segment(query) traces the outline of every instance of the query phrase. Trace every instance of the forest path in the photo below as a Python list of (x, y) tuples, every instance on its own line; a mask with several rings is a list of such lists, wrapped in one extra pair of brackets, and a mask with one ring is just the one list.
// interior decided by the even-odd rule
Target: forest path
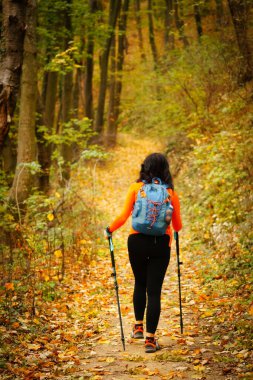
[[(145, 354), (144, 349), (144, 342), (129, 339), (134, 320), (132, 302), (133, 278), (128, 259), (126, 244), (129, 228), (129, 221), (113, 234), (117, 275), (126, 344), (126, 352), (122, 348), (114, 284), (111, 275), (111, 263), (108, 242), (103, 235), (103, 230), (117, 214), (122, 206), (129, 184), (137, 178), (140, 164), (148, 153), (164, 150), (162, 142), (123, 135), (117, 147), (111, 151), (110, 159), (104, 163), (98, 163), (87, 169), (92, 173), (93, 183), (88, 183), (90, 177), (83, 175), (75, 177), (79, 188), (79, 196), (87, 202), (87, 193), (92, 194), (98, 208), (106, 216), (104, 222), (94, 211), (94, 216), (101, 234), (97, 241), (87, 234), (87, 238), (80, 241), (81, 249), (92, 244), (94, 254), (90, 264), (78, 262), (76, 274), (72, 266), (66, 273), (66, 277), (60, 288), (59, 297), (49, 302), (45, 301), (43, 314), (38, 315), (33, 321), (35, 327), (28, 328), (29, 320), (19, 319), (23, 327), (16, 331), (17, 326), (13, 326), (11, 331), (3, 333), (16, 338), (16, 345), (9, 354), (10, 360), (0, 378), (4, 380), (25, 379), (56, 380), (88, 379), (95, 380), (164, 379), (232, 380), (244, 377), (235, 375), (237, 369), (242, 372), (246, 369), (242, 359), (248, 352), (235, 352), (236, 361), (213, 338), (211, 334), (215, 329), (215, 317), (226, 300), (212, 298), (201, 291), (201, 282), (195, 258), (196, 254), (192, 246), (186, 222), (180, 235), (182, 267), (182, 287), (184, 334), (180, 335), (179, 318), (178, 285), (175, 244), (172, 244), (171, 261), (164, 283), (162, 295), (162, 311), (157, 334), (162, 349), (154, 354)], [(181, 190), (180, 197), (183, 205), (183, 190)], [(85, 220), (79, 223), (85, 226)], [(223, 336), (224, 341), (229, 338)], [(80, 274), (80, 265), (83, 269)]]
[[(91, 287), (96, 294), (95, 306), (100, 309), (96, 316), (97, 328), (90, 324), (90, 330), (83, 332), (87, 339), (86, 344), (79, 345), (79, 352), (83, 350), (80, 356), (79, 370), (73, 372), (70, 378), (101, 380), (100, 379), (116, 380), (121, 379), (209, 379), (215, 380), (236, 378), (231, 375), (231, 368), (221, 360), (222, 354), (210, 336), (201, 334), (199, 330), (199, 319), (208, 324), (208, 319), (212, 318), (213, 310), (209, 309), (205, 295), (201, 294), (201, 286), (193, 263), (187, 258), (190, 248), (186, 225), (182, 232), (181, 257), (184, 263), (182, 270), (182, 280), (184, 335), (180, 335), (179, 318), (178, 283), (175, 244), (173, 244), (170, 264), (164, 283), (162, 295), (162, 311), (159, 326), (157, 333), (162, 350), (154, 354), (145, 354), (144, 349), (144, 341), (135, 341), (130, 338), (130, 334), (134, 319), (132, 303), (133, 278), (128, 259), (126, 243), (129, 227), (129, 222), (113, 235), (116, 265), (121, 307), (126, 344), (126, 352), (123, 351), (120, 336), (120, 328), (113, 280), (109, 278), (112, 270), (107, 240), (103, 242), (98, 255), (93, 262), (89, 276)], [(156, 151), (161, 151), (163, 147), (161, 142), (148, 139), (135, 139), (129, 136), (122, 136), (120, 143), (112, 152), (111, 158), (106, 165), (97, 167), (94, 176), (94, 187), (99, 209), (103, 210), (108, 216), (105, 226), (115, 217), (121, 208), (129, 184), (137, 178), (140, 165), (147, 154)]]

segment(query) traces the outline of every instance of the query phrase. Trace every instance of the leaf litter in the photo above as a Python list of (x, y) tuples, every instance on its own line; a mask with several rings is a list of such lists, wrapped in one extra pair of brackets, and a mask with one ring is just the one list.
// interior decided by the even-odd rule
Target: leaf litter
[[(251, 354), (250, 350), (241, 350), (225, 335), (214, 338), (213, 331), (223, 318), (222, 307), (229, 303), (229, 299), (207, 294), (201, 285), (201, 279), (191, 254), (190, 236), (185, 225), (182, 235), (182, 256), (184, 263), (182, 271), (183, 308), (185, 333), (180, 335), (176, 263), (174, 246), (172, 250), (172, 257), (162, 294), (162, 313), (157, 333), (162, 350), (154, 354), (144, 354), (143, 341), (135, 341), (129, 338), (134, 318), (132, 304), (133, 279), (126, 250), (126, 241), (129, 223), (115, 234), (114, 239), (116, 264), (126, 343), (126, 352), (122, 351), (119, 326), (113, 281), (111, 277), (111, 266), (107, 243), (102, 236), (102, 229), (117, 213), (122, 204), (128, 185), (138, 177), (138, 166), (146, 155), (155, 150), (161, 150), (160, 143), (145, 139), (134, 139), (123, 143), (114, 150), (110, 162), (96, 169), (95, 191), (99, 193), (97, 201), (98, 209), (107, 216), (107, 221), (98, 221), (98, 226), (101, 230), (101, 238), (96, 242), (98, 254), (94, 255), (83, 277), (69, 273), (62, 285), (62, 294), (59, 300), (45, 301), (43, 314), (37, 315), (33, 320), (23, 317), (13, 324), (11, 330), (1, 325), (0, 330), (3, 343), (0, 353), (0, 371), (2, 380), (25, 379), (59, 379), (63, 380), (76, 379), (107, 380), (130, 379), (181, 379), (218, 380), (249, 379), (252, 369), (250, 362)], [(137, 168), (132, 168), (129, 163), (134, 155)], [(80, 197), (83, 189), (87, 184), (80, 180)], [(57, 249), (54, 256), (59, 257), (62, 253)], [(11, 291), (14, 285), (7, 284)]]

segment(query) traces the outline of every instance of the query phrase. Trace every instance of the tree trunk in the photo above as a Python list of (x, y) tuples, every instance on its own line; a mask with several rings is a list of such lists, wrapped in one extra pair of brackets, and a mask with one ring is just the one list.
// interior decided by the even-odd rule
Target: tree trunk
[(115, 35), (112, 41), (111, 47), (110, 62), (111, 60), (110, 72), (110, 88), (109, 95), (108, 116), (108, 122), (107, 137), (106, 142), (108, 146), (113, 146), (116, 140), (115, 131), (114, 132), (115, 118), (115, 113), (116, 83), (116, 79), (117, 74), (116, 67), (116, 46)]
[(242, 60), (240, 73), (240, 77), (239, 79), (242, 84), (247, 82), (253, 79), (253, 65), (252, 54), (250, 48), (248, 33), (248, 19), (250, 8), (250, 4), (249, 0), (228, 0), (228, 2), (231, 14), (234, 27), (238, 45), (241, 54)]
[(137, 28), (138, 36), (139, 47), (141, 55), (141, 59), (143, 60), (147, 59), (146, 58), (144, 50), (143, 42), (142, 25), (141, 17), (140, 13), (141, 9), (140, 0), (136, 0), (134, 1), (135, 11), (135, 16)]
[(148, 17), (149, 35), (149, 40), (153, 57), (154, 63), (154, 67), (157, 68), (158, 60), (158, 54), (155, 39), (154, 30), (153, 17), (152, 0), (148, 0)]
[(199, 0), (195, 0), (194, 7), (194, 16), (196, 24), (198, 39), (200, 41), (203, 34), (202, 23), (201, 18), (200, 7), (198, 1)]
[[(61, 106), (61, 127), (63, 131), (67, 127), (63, 124), (65, 124), (70, 121), (71, 117), (73, 117), (73, 70), (63, 75), (62, 80)], [(72, 161), (73, 155), (73, 144), (69, 142), (62, 144), (61, 150), (64, 161), (62, 175), (64, 180), (70, 180), (70, 165)], [(65, 15), (64, 25), (68, 33), (67, 34), (64, 42), (65, 44), (65, 49), (69, 49), (69, 42), (73, 37), (72, 23), (71, 16), (71, 10), (72, 0), (66, 0), (67, 5), (70, 6), (65, 9)]]
[(27, 199), (32, 188), (34, 176), (33, 176), (29, 167), (23, 165), (34, 162), (36, 158), (36, 146), (35, 133), (36, 111), (37, 85), (37, 72), (36, 49), (36, 0), (27, 0), (26, 19), (26, 30), (24, 42), (24, 56), (22, 69), (21, 90), (20, 109), (18, 135), (18, 150), (17, 165), (14, 179), (10, 194), (10, 200), (16, 202), (17, 206)]
[[(52, 134), (54, 124), (55, 108), (57, 96), (57, 88), (58, 76), (57, 72), (47, 72), (45, 78), (45, 95), (44, 104), (40, 106), (40, 112), (42, 115), (41, 123), (46, 126), (48, 134)], [(37, 132), (38, 142), (38, 160), (42, 171), (39, 178), (39, 187), (41, 191), (46, 192), (49, 190), (50, 184), (50, 172), (51, 164), (52, 146), (47, 142), (43, 139), (43, 135)]]
[(185, 36), (184, 29), (184, 22), (181, 18), (179, 14), (179, 7), (180, 3), (178, 2), (181, 0), (174, 0), (174, 11), (176, 27), (177, 27), (179, 34), (179, 38), (182, 42), (184, 46), (185, 47), (189, 46), (189, 43), (187, 37)]
[(216, 23), (218, 30), (224, 23), (224, 13), (223, 0), (215, 0), (216, 6)]
[(97, 112), (95, 126), (95, 130), (99, 135), (97, 141), (101, 140), (101, 134), (103, 130), (104, 109), (105, 105), (106, 92), (108, 71), (108, 63), (111, 45), (112, 40), (114, 33), (117, 20), (121, 5), (121, 0), (110, 0), (109, 19), (108, 24), (109, 30), (107, 39), (105, 45), (104, 50), (100, 58), (100, 80), (99, 91)]
[(165, 6), (166, 4), (165, 13), (165, 18), (164, 22), (165, 30), (164, 36), (165, 52), (166, 52), (169, 50), (174, 49), (174, 35), (172, 31), (172, 26), (173, 20), (172, 16), (173, 8), (173, 4), (172, 0), (165, 0)]
[[(63, 79), (62, 88), (62, 96), (61, 103), (62, 107), (61, 112), (61, 120), (63, 124), (67, 122), (71, 119), (73, 108), (73, 73), (71, 72), (64, 75)], [(70, 165), (72, 161), (73, 155), (73, 146), (70, 142), (62, 145), (62, 155), (64, 159), (63, 179), (69, 180), (70, 176)], [(63, 126), (63, 130), (65, 128), (64, 124)]]
[(17, 98), (19, 93), (21, 72), (23, 56), (23, 50), (25, 30), (25, 22), (26, 0), (15, 1), (7, 0), (2, 0), (2, 7), (3, 16), (2, 21), (2, 38), (1, 42), (0, 81), (0, 150), (2, 149), (6, 135), (8, 134), (9, 128), (15, 109)]
[[(94, 29), (89, 29), (87, 35), (87, 45), (86, 52), (87, 56), (86, 61), (85, 79), (84, 96), (85, 106), (84, 104), (85, 112), (85, 116), (89, 118), (89, 119), (93, 119), (93, 90), (93, 71), (94, 65), (93, 61), (94, 49)], [(102, 9), (102, 5), (100, 0), (90, 0), (89, 2), (91, 15)]]
[(120, 112), (120, 104), (122, 88), (122, 79), (124, 60), (124, 53), (127, 45), (126, 40), (126, 35), (127, 21), (129, 5), (129, 0), (124, 0), (124, 1), (120, 18), (119, 23), (118, 48), (118, 52), (116, 64), (116, 79), (114, 95), (115, 97), (112, 112), (109, 113), (108, 128), (108, 133), (107, 140), (108, 144), (112, 146), (116, 144), (117, 128), (118, 120)]

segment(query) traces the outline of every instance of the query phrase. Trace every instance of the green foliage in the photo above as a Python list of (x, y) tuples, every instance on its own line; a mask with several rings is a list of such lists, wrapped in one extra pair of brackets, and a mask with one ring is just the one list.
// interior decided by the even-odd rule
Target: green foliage
[(61, 133), (57, 133), (49, 134), (48, 130), (45, 126), (41, 126), (38, 128), (38, 132), (43, 133), (43, 139), (49, 143), (57, 146), (61, 146), (62, 144), (69, 145), (76, 143), (82, 149), (86, 149), (89, 139), (95, 134), (91, 127), (91, 120), (86, 117), (82, 119), (71, 119), (67, 122), (60, 125)]
[[(126, 110), (123, 115), (127, 120), (127, 128), (150, 134), (160, 134), (166, 137), (175, 130), (192, 131), (197, 134), (216, 129), (217, 119), (214, 110), (222, 99), (226, 100), (228, 94), (234, 91), (238, 72), (238, 56), (233, 44), (219, 41), (206, 36), (202, 41), (201, 45), (196, 43), (184, 50), (174, 49), (160, 64), (159, 69), (154, 72), (151, 71), (150, 62), (143, 64), (135, 74), (136, 78), (132, 81), (127, 78), (127, 83), (124, 84), (129, 94), (126, 99)], [(223, 105), (223, 112), (229, 112), (227, 108)], [(135, 84), (132, 88), (131, 83)]]

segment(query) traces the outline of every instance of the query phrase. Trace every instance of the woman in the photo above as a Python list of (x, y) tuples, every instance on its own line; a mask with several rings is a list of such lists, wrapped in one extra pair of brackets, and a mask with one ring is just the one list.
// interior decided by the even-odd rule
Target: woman
[[(128, 240), (128, 249), (130, 261), (135, 280), (133, 299), (135, 318), (135, 322), (133, 330), (132, 337), (138, 339), (144, 338), (143, 320), (146, 307), (146, 329), (145, 352), (154, 352), (160, 348), (156, 339), (155, 334), (160, 316), (161, 306), (161, 291), (164, 278), (170, 259), (170, 249), (172, 238), (172, 230), (169, 223), (165, 235), (159, 236), (146, 235), (138, 232), (131, 228)], [(132, 212), (136, 201), (139, 190), (143, 187), (145, 183), (151, 183), (154, 178), (158, 178), (166, 185), (170, 200), (173, 207), (172, 222), (173, 229), (178, 232), (182, 228), (182, 224), (180, 214), (180, 206), (178, 197), (174, 189), (172, 178), (169, 168), (169, 164), (165, 156), (159, 153), (153, 153), (146, 157), (141, 167), (139, 178), (136, 182), (131, 185), (128, 191), (123, 209), (121, 213), (111, 224), (107, 229), (107, 233), (111, 234), (125, 223)]]

